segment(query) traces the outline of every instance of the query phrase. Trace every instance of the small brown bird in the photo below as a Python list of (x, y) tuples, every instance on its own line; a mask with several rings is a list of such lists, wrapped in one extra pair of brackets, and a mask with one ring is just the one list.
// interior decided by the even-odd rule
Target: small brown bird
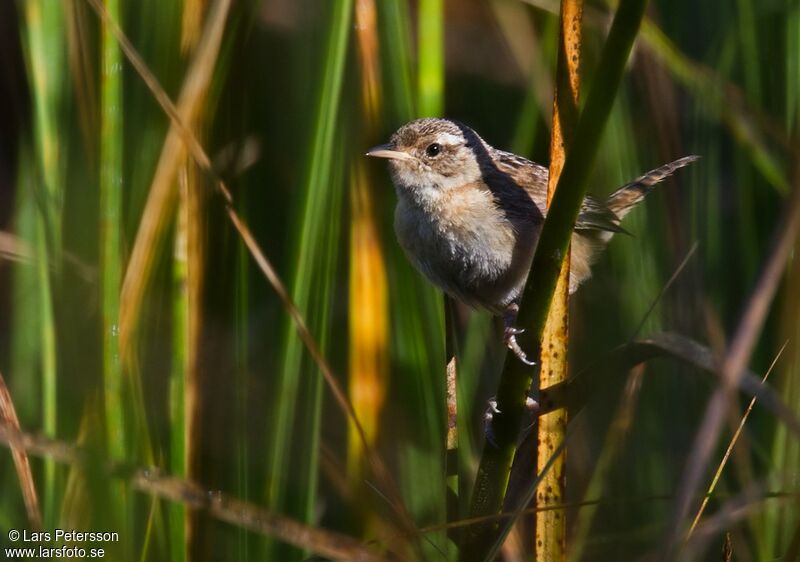
[[(414, 266), (434, 284), (453, 297), (471, 306), (484, 308), (505, 318), (505, 343), (522, 360), (529, 363), (514, 337), (520, 331), (512, 327), (529, 264), (538, 240), (546, 211), (548, 169), (519, 156), (493, 148), (469, 127), (448, 119), (424, 118), (405, 124), (392, 135), (389, 143), (371, 148), (366, 155), (389, 159), (391, 175), (399, 199), (395, 213), (395, 230), (399, 243)], [(614, 233), (624, 231), (620, 224), (622, 218), (647, 195), (654, 185), (699, 157), (687, 156), (649, 172), (617, 190), (604, 202), (590, 196), (584, 199), (571, 242), (570, 294), (591, 275), (590, 268), (599, 253)]]

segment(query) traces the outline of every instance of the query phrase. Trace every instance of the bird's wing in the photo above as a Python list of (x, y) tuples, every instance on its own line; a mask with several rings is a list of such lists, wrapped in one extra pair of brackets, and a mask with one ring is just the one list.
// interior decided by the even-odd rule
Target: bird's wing
[[(548, 176), (548, 169), (531, 161), (517, 155), (494, 149), (494, 160), (499, 171), (509, 176), (516, 185), (523, 188), (543, 214), (546, 206), (546, 196)], [(612, 232), (626, 232), (621, 226), (619, 218), (601, 201), (591, 196), (587, 196), (584, 200), (576, 224), (576, 230), (602, 230)]]
[(576, 230), (597, 230), (606, 231), (614, 233), (628, 233), (625, 229), (620, 226), (620, 218), (603, 202), (588, 194), (584, 199), (575, 227)]
[[(576, 231), (601, 231), (630, 234), (620, 224), (621, 220), (633, 206), (640, 202), (653, 186), (670, 175), (676, 170), (700, 158), (692, 155), (680, 159), (651, 171), (617, 190), (604, 202), (590, 195), (586, 196), (582, 204), (575, 226)], [(547, 168), (514, 154), (496, 149), (492, 149), (492, 159), (497, 171), (511, 180), (518, 187), (523, 188), (543, 216), (546, 212), (546, 197), (549, 172)]]
[(493, 162), (496, 166), (498, 171), (509, 178), (516, 186), (523, 189), (538, 208), (542, 214), (545, 210), (548, 176), (548, 169), (525, 158), (509, 152), (493, 149), (492, 155)]

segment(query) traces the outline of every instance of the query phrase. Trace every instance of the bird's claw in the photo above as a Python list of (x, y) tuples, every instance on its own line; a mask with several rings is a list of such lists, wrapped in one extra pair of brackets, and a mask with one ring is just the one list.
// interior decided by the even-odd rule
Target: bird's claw
[(492, 412), (488, 408), (484, 416), (484, 433), (487, 443), (496, 449), (499, 448), (494, 435), (493, 425), (492, 424), (493, 416)]
[[(496, 448), (499, 448), (495, 439), (492, 423), (495, 414), (500, 414), (501, 411), (498, 407), (496, 398), (492, 397), (487, 402), (488, 406), (484, 414), (484, 431), (487, 442)], [(535, 415), (539, 410), (539, 403), (531, 397), (526, 397), (525, 408), (531, 415)]]
[(512, 327), (505, 328), (504, 341), (509, 350), (513, 352), (522, 362), (530, 366), (536, 366), (535, 362), (528, 359), (526, 354), (522, 349), (516, 339), (516, 335), (523, 333), (524, 329)]

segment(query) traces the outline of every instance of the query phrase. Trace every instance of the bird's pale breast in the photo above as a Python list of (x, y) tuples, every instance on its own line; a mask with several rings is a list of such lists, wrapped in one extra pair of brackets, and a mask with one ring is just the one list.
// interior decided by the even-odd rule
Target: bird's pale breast
[(517, 237), (521, 234), (519, 226), (515, 227), (495, 203), (492, 195), (487, 189), (468, 184), (463, 187), (443, 193), (430, 190), (431, 198), (401, 196), (395, 213), (395, 229), (399, 242), (413, 264), (435, 284), (454, 297), (474, 306), (481, 306), (499, 314), (516, 295), (524, 273), (524, 260)]

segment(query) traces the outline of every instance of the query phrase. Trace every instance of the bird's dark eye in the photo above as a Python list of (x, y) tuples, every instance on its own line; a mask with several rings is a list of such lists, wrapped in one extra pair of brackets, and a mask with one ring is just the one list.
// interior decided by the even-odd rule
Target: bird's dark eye
[(432, 143), (426, 148), (425, 152), (428, 157), (434, 157), (440, 154), (442, 148), (439, 143)]

